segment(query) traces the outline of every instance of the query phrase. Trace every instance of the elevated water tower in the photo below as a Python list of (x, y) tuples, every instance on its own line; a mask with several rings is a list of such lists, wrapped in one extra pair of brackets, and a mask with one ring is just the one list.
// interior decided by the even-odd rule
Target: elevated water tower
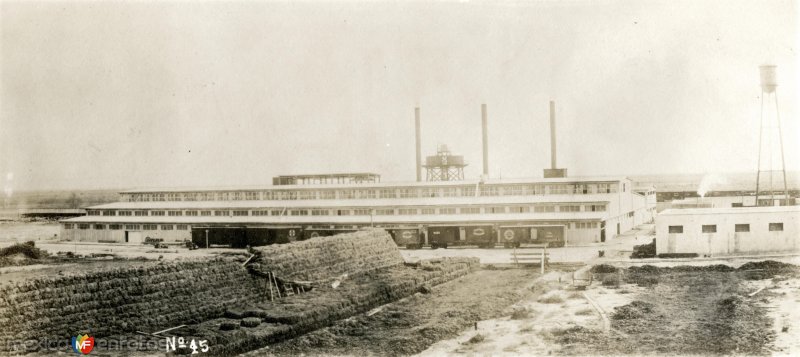
[(426, 157), (426, 162), (424, 166), (426, 170), (426, 181), (455, 181), (464, 179), (464, 167), (468, 165), (464, 161), (463, 155), (454, 155), (451, 153), (446, 145), (438, 145), (436, 155)]
[[(777, 88), (778, 84), (777, 80), (776, 65), (764, 65), (759, 67), (762, 93), (761, 98), (761, 111), (760, 120), (758, 164), (756, 186), (756, 206), (789, 205), (793, 204), (789, 195), (786, 177), (780, 114), (778, 103)], [(783, 187), (777, 186), (779, 194), (776, 201), (775, 181), (783, 179)], [(776, 158), (776, 151), (779, 152), (780, 158)], [(777, 169), (778, 161), (781, 166)], [(770, 197), (766, 200), (762, 198)]]

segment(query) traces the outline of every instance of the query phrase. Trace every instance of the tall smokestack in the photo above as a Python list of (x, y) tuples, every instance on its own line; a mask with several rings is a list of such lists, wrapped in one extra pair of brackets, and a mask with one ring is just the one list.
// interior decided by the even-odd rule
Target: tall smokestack
[(563, 168), (557, 168), (556, 135), (555, 112), (555, 105), (554, 101), (549, 101), (550, 107), (550, 131), (551, 153), (551, 168), (547, 169), (548, 168), (544, 169), (544, 178), (562, 178), (567, 176), (567, 169)]
[(550, 116), (550, 124), (551, 158), (551, 169), (557, 169), (556, 156), (556, 144), (555, 111), (555, 104), (552, 100), (549, 102)]
[(415, 111), (415, 124), (416, 146), (416, 181), (419, 182), (421, 181), (421, 140), (420, 117), (420, 108), (416, 106)]
[(487, 178), (489, 174), (488, 151), (488, 137), (487, 108), (486, 104), (481, 104), (482, 118), (482, 131), (483, 153), (483, 175)]

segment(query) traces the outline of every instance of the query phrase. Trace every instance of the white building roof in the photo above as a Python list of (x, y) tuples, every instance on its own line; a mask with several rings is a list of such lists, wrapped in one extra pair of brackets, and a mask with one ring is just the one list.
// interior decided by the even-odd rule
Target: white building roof
[[(246, 186), (212, 187), (183, 187), (161, 188), (149, 188), (126, 190), (119, 193), (146, 193), (220, 191), (248, 191), (271, 190), (309, 190), (331, 188), (339, 188), (358, 189), (371, 188), (404, 187), (448, 186), (477, 185), (481, 180), (464, 180), (460, 181), (428, 181), (418, 182), (414, 181), (406, 182), (380, 182), (355, 184), (351, 183), (345, 184), (282, 185)], [(482, 183), (489, 184), (517, 184), (578, 183), (601, 182), (619, 182), (629, 179), (623, 176), (588, 176), (586, 177), (546, 178), (523, 178), (501, 179), (490, 179)]]
[(659, 216), (697, 215), (739, 214), (753, 214), (776, 213), (781, 213), (792, 212), (800, 214), (800, 206), (761, 206), (759, 207), (732, 207), (710, 208), (669, 209), (665, 210), (659, 213)]

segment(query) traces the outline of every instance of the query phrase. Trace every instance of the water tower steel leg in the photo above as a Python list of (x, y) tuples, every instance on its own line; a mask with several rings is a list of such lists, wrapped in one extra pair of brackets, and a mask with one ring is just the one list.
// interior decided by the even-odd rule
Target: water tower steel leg
[(786, 172), (784, 154), (784, 149), (782, 137), (782, 129), (780, 117), (780, 113), (778, 105), (777, 90), (774, 95), (775, 99), (776, 115), (778, 127), (778, 132), (781, 154), (781, 165), (784, 183), (785, 205), (788, 206), (789, 204), (789, 195), (787, 181), (786, 176)]
[(763, 128), (764, 106), (764, 92), (762, 89), (761, 102), (760, 122), (759, 131), (759, 144), (758, 155), (757, 174), (756, 187), (755, 206), (759, 206), (759, 200), (760, 180), (761, 166), (762, 144)]

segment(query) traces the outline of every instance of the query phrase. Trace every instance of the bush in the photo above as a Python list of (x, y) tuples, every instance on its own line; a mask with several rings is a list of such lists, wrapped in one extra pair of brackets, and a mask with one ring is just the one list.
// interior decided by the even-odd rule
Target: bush
[(486, 339), (480, 334), (476, 334), (467, 341), (468, 344), (471, 344), (483, 342)]
[(591, 268), (591, 272), (595, 274), (597, 274), (616, 273), (619, 269), (611, 265), (605, 264), (599, 264), (601, 265), (596, 265)]
[(529, 318), (531, 314), (529, 310), (526, 308), (516, 308), (512, 313), (510, 319), (513, 320), (520, 320)]
[(557, 304), (562, 303), (565, 301), (564, 300), (560, 295), (556, 294), (549, 294), (551, 295), (542, 296), (537, 299), (538, 303), (553, 304)]
[(663, 253), (658, 255), (659, 258), (695, 258), (699, 256), (697, 253)]
[(652, 258), (656, 256), (656, 239), (653, 239), (651, 243), (642, 245), (637, 245), (633, 247), (633, 252), (630, 257), (631, 258), (635, 259), (648, 258)]
[(220, 326), (220, 330), (228, 331), (230, 330), (234, 330), (239, 328), (239, 323), (238, 323), (234, 321), (223, 321)]
[(640, 319), (645, 318), (652, 314), (653, 312), (654, 305), (650, 303), (645, 302), (636, 300), (626, 305), (615, 308), (615, 311), (611, 318), (617, 320), (621, 320)]
[(35, 243), (32, 241), (28, 241), (21, 244), (15, 244), (5, 248), (0, 249), (0, 257), (5, 257), (14, 255), (18, 254), (22, 254), (31, 259), (38, 259), (43, 258), (48, 256), (48, 253), (35, 247)]
[(612, 287), (618, 287), (620, 284), (620, 280), (618, 276), (614, 275), (605, 275), (602, 280), (602, 284), (603, 286)]
[(587, 315), (591, 315), (594, 313), (594, 309), (590, 308), (585, 308), (575, 312), (575, 315), (580, 315), (584, 316)]
[(241, 320), (241, 326), (244, 327), (256, 327), (260, 325), (262, 321), (261, 318), (255, 317), (248, 317)]
[(578, 292), (572, 292), (566, 297), (569, 299), (582, 299), (584, 298), (582, 293)]

